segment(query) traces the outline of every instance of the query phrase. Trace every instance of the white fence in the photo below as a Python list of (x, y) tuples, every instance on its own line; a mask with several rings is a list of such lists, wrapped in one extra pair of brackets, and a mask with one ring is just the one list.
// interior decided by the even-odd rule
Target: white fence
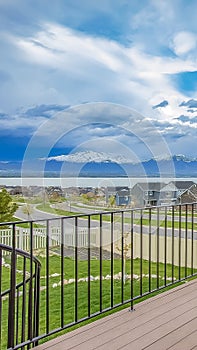
[[(30, 250), (30, 230), (22, 228), (16, 228), (15, 232), (15, 236), (16, 248), (28, 251)], [(47, 228), (33, 228), (33, 249), (39, 249), (46, 248), (47, 240)], [(62, 239), (61, 235), (61, 231), (59, 227), (53, 227), (49, 229), (49, 247), (57, 246), (61, 244)], [(12, 229), (4, 229), (0, 231), (0, 244), (4, 244), (8, 246), (12, 246)], [(88, 247), (88, 229), (82, 229), (78, 230), (78, 234), (77, 238), (78, 242), (77, 247)], [(64, 237), (64, 245), (74, 247), (75, 245), (75, 234), (73, 228), (73, 232), (65, 233), (63, 239)], [(90, 245), (95, 247), (96, 241), (97, 228), (91, 229), (90, 238)]]

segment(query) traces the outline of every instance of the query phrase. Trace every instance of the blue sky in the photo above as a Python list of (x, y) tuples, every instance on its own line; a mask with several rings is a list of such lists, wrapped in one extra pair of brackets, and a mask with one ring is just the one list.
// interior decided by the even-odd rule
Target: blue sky
[[(78, 150), (110, 151), (118, 154), (126, 149), (136, 157), (146, 158), (153, 152), (152, 147), (155, 131), (167, 145), (167, 152), (174, 154), (184, 154), (196, 157), (197, 99), (197, 26), (196, 22), (197, 4), (195, 0), (186, 1), (182, 0), (146, 0), (142, 1), (124, 0), (102, 0), (98, 1), (86, 0), (58, 0), (54, 1), (42, 0), (0, 0), (0, 44), (1, 48), (0, 67), (0, 136), (1, 140), (0, 157), (1, 161), (22, 160), (26, 149), (29, 156), (33, 154), (37, 156), (59, 155)], [(102, 102), (122, 106), (117, 113), (111, 115), (108, 107), (106, 114), (98, 108), (98, 117), (93, 111), (93, 102)], [(129, 109), (134, 109), (142, 116), (148, 119), (152, 126), (147, 134), (146, 126), (141, 124), (141, 130), (136, 128), (136, 115), (130, 118)], [(151, 152), (146, 151), (144, 147), (139, 147), (136, 154), (136, 137), (146, 135), (146, 150), (151, 148)], [(112, 125), (107, 127), (93, 127), (97, 121)], [(60, 130), (56, 133), (49, 146), (47, 142), (56, 127)], [(81, 105), (81, 109), (77, 107), (77, 115), (66, 111)], [(135, 137), (128, 136), (132, 130), (132, 123), (134, 123)], [(164, 151), (154, 144), (158, 155)], [(62, 134), (62, 122), (70, 126), (63, 128), (65, 135)], [(30, 148), (39, 145), (35, 152)], [(90, 108), (83, 106), (90, 103)], [(61, 118), (55, 116), (60, 112)]]

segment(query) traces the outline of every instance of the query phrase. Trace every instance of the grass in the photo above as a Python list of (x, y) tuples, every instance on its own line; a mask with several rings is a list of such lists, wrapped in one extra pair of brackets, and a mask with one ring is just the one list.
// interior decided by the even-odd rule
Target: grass
[(79, 213), (67, 211), (60, 209), (53, 208), (49, 205), (51, 204), (41, 204), (37, 206), (36, 209), (49, 213), (56, 214), (63, 216), (68, 216), (75, 215), (79, 214)]
[[(16, 224), (17, 227), (20, 227), (29, 229), (30, 227), (30, 226), (29, 222), (23, 222), (25, 223), (21, 222), (19, 223), (21, 224)], [(33, 225), (35, 229), (36, 228), (43, 228), (44, 226), (45, 225), (37, 224), (35, 221)], [(22, 221), (22, 220), (16, 217), (13, 217), (11, 221), (13, 222)], [(26, 220), (28, 221), (28, 219)]]
[[(50, 204), (42, 204), (37, 206), (37, 210), (38, 209), (42, 211), (59, 215), (66, 216), (79, 215), (79, 213), (77, 212), (68, 211), (57, 209), (52, 208), (51, 209)], [(168, 218), (166, 226), (168, 228), (172, 228), (174, 223), (174, 227), (175, 229), (179, 229), (180, 228), (185, 229), (185, 222), (183, 221), (179, 222), (174, 220), (174, 222), (173, 221)], [(110, 222), (111, 220), (111, 215), (110, 213), (108, 214), (102, 214), (102, 220), (106, 222)], [(99, 214), (92, 214), (91, 217), (92, 220), (99, 221), (100, 217)], [(143, 218), (142, 221), (143, 226), (149, 226), (149, 222), (150, 222), (148, 218)], [(159, 227), (165, 227), (165, 221), (164, 219), (160, 219), (159, 223)], [(132, 222), (136, 225), (140, 225), (141, 223), (140, 218), (137, 218)], [(151, 226), (153, 227), (157, 227), (157, 220), (153, 219), (151, 221)], [(124, 217), (124, 223), (131, 223), (131, 222), (130, 218)], [(116, 221), (117, 222), (121, 222), (121, 218), (119, 214), (117, 216), (115, 213)], [(192, 224), (191, 222), (187, 222), (187, 228), (190, 229), (192, 228)], [(193, 229), (197, 231), (197, 223), (193, 223)], [(84, 218), (87, 217), (84, 213)]]
[[(64, 279), (67, 280), (75, 277), (75, 263), (74, 259), (64, 257), (62, 262), (58, 255), (53, 254), (49, 256), (48, 265), (50, 276), (48, 281), (49, 285), (49, 292), (47, 295), (46, 290), (41, 291), (40, 296), (40, 334), (46, 333), (46, 312), (49, 316), (49, 331), (61, 326), (61, 315), (64, 319), (64, 324), (68, 324), (74, 322), (75, 318), (75, 283), (69, 284), (65, 284), (63, 288), (63, 299), (62, 299), (60, 286), (53, 288), (53, 285), (60, 282), (60, 276), (52, 277), (54, 273), (61, 274), (61, 264), (63, 261), (64, 273)], [(90, 283), (90, 304), (88, 304), (88, 282), (77, 282), (77, 294), (78, 320), (88, 316), (88, 307), (89, 305), (91, 313), (99, 312), (100, 308), (100, 281), (94, 281)], [(102, 280), (102, 309), (110, 307), (111, 303), (116, 304), (121, 303), (122, 297), (125, 301), (130, 298), (131, 280), (127, 280), (123, 287), (124, 295), (122, 296), (122, 284), (120, 280), (113, 280), (113, 300), (111, 300), (111, 280)], [(155, 289), (158, 283), (160, 287), (164, 286), (164, 278), (165, 265), (162, 263), (151, 262), (151, 274), (154, 275), (159, 271), (160, 279), (151, 278), (151, 290)], [(140, 291), (142, 288), (142, 294), (149, 290), (149, 279), (145, 277), (141, 279), (133, 280), (134, 294), (135, 297), (140, 296)], [(139, 276), (141, 269), (143, 274), (149, 274), (149, 262), (145, 260), (135, 259), (133, 262), (133, 273)], [(47, 269), (47, 260), (43, 255), (45, 251), (40, 251), (36, 253), (42, 265), (41, 272), (41, 287), (46, 286), (47, 282), (45, 277)], [(177, 280), (179, 275), (183, 278), (185, 277), (185, 267), (180, 268), (166, 264), (167, 277), (171, 277), (173, 272)], [(88, 277), (88, 261), (78, 260), (78, 278)], [(10, 269), (2, 267), (2, 290), (9, 288)], [(100, 269), (100, 261), (95, 259), (90, 261), (90, 274), (95, 277), (99, 275)], [(7, 335), (7, 319), (6, 315), (8, 307), (8, 300), (4, 300), (2, 309), (3, 331)], [(102, 275), (106, 276), (111, 274), (111, 261), (104, 260), (102, 266)], [(114, 259), (113, 268), (113, 274), (118, 274), (121, 270), (121, 259)], [(17, 258), (17, 269), (22, 271), (23, 267), (23, 258)], [(126, 272), (130, 274), (131, 264), (131, 260), (126, 260)], [(17, 283), (21, 281), (23, 277), (22, 273), (17, 273)], [(22, 310), (22, 296), (19, 299), (19, 310)], [(9, 263), (11, 261), (8, 255), (5, 262)], [(26, 268), (28, 272), (31, 267), (27, 264)], [(6, 348), (5, 342), (2, 349)], [(191, 273), (189, 267), (187, 273)], [(62, 309), (61, 302), (63, 300)]]
[[(84, 208), (83, 205), (83, 203), (81, 203), (81, 205), (78, 204), (74, 202), (73, 204), (72, 202), (72, 206), (74, 207), (81, 208), (85, 210), (87, 207), (87, 209), (91, 209), (99, 211), (99, 210), (102, 211), (112, 211), (115, 209), (111, 207), (102, 206), (92, 205), (86, 204)], [(122, 208), (118, 208), (119, 210)]]
[(42, 202), (43, 200), (43, 199), (39, 197), (29, 198), (21, 196), (17, 196), (13, 195), (12, 197), (14, 202), (24, 204), (38, 204)]

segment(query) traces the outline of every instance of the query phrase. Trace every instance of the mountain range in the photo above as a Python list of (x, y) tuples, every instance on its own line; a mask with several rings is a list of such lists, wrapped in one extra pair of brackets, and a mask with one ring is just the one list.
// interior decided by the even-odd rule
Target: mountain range
[[(63, 155), (51, 157), (44, 159), (39, 159), (34, 162), (34, 166), (32, 168), (32, 160), (29, 164), (21, 161), (15, 162), (0, 162), (0, 177), (12, 177), (25, 176), (38, 177), (42, 176), (47, 177), (58, 177), (62, 176), (67, 177), (138, 177), (159, 177), (164, 176), (169, 177), (173, 176), (180, 177), (197, 177), (197, 158), (193, 158), (182, 155), (167, 156), (163, 156), (142, 161), (132, 161), (121, 155), (115, 156), (107, 153), (88, 151), (83, 152), (79, 152), (68, 155)], [(37, 170), (32, 170), (33, 168)]]

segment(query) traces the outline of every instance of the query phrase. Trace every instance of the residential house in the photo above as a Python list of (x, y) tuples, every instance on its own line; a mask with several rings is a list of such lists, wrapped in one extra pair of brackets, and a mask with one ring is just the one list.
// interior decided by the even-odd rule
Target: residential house
[(107, 188), (106, 186), (105, 191), (106, 202), (108, 205), (110, 197), (114, 196), (115, 198), (116, 196), (116, 194), (120, 191), (124, 190), (129, 191), (129, 190), (128, 186), (113, 186), (115, 187), (110, 186), (108, 187)]
[(126, 206), (130, 204), (131, 202), (131, 196), (130, 191), (131, 190), (123, 188), (125, 189), (122, 189), (116, 192), (115, 198), (116, 202), (116, 205), (119, 206)]
[(80, 195), (80, 191), (78, 187), (71, 186), (73, 187), (68, 187), (63, 189), (64, 195), (64, 197), (69, 198), (67, 197), (78, 196)]
[(160, 205), (165, 205), (169, 204), (170, 205), (175, 204), (180, 201), (177, 199), (181, 197), (180, 196), (192, 186), (194, 185), (194, 182), (192, 181), (171, 181), (165, 186), (161, 188), (160, 195)]
[(140, 207), (155, 206), (159, 205), (160, 201), (160, 192), (161, 188), (165, 186), (166, 184), (162, 182), (163, 183), (157, 182), (146, 182), (144, 183), (142, 182), (135, 184), (133, 188), (131, 190), (132, 201), (134, 202), (135, 207)]
[(80, 187), (78, 188), (79, 192), (79, 195), (86, 194), (90, 193), (95, 194), (95, 188), (91, 187)]
[(19, 186), (20, 185), (16, 186), (6, 186), (6, 190), (11, 194), (9, 195), (14, 195), (18, 196), (16, 195), (27, 197), (31, 197), (33, 196), (33, 192), (31, 188), (29, 187), (23, 186)]
[(46, 190), (48, 196), (51, 197), (63, 197), (64, 195), (64, 193), (61, 187), (55, 186), (49, 186), (51, 187), (47, 187)]
[(193, 184), (190, 188), (184, 191), (178, 198), (178, 203), (182, 204), (197, 203), (197, 184)]

